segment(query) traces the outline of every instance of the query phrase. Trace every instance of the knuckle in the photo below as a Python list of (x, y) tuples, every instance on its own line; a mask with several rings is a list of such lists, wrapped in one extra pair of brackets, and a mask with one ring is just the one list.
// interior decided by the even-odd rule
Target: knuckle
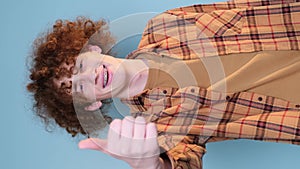
[(119, 119), (115, 119), (111, 122), (110, 127), (113, 127), (117, 125), (121, 124), (121, 120)]
[(130, 116), (127, 116), (123, 119), (130, 122), (134, 122), (134, 120), (135, 122), (134, 117)]
[(135, 123), (138, 124), (145, 124), (146, 122), (145, 118), (141, 116), (139, 116), (135, 119)]

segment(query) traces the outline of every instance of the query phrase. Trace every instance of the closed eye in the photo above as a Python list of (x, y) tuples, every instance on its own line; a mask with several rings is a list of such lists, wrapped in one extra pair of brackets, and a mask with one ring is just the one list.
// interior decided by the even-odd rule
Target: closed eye
[(83, 85), (81, 83), (80, 87), (80, 91), (83, 91)]
[(79, 65), (79, 69), (81, 73), (82, 72), (83, 66), (83, 60), (81, 60)]
[(75, 68), (73, 67), (71, 67), (72, 69), (71, 68), (73, 75), (77, 75), (80, 71), (81, 74), (83, 70), (83, 60), (81, 60), (79, 64), (80, 65), (76, 64)]

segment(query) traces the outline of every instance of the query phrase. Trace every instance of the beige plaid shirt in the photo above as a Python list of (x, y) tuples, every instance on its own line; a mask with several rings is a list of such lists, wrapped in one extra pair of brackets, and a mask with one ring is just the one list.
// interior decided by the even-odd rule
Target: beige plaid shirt
[[(172, 163), (173, 168), (194, 169), (202, 168), (202, 157), (205, 152), (205, 143), (215, 141), (230, 139), (248, 139), (295, 144), (300, 144), (300, 103), (295, 103), (279, 98), (244, 91), (232, 93), (212, 91), (200, 86), (191, 86), (182, 88), (160, 88), (147, 89), (140, 94), (122, 101), (129, 105), (134, 116), (142, 115), (148, 120), (157, 124), (159, 135), (159, 144)], [(254, 52), (270, 50), (300, 50), (300, 3), (296, 0), (243, 0), (204, 5), (196, 5), (169, 10), (155, 17), (148, 22), (137, 50), (128, 55), (128, 58), (135, 58), (142, 52), (156, 53), (160, 57), (168, 56), (173, 58), (187, 60), (238, 53)]]

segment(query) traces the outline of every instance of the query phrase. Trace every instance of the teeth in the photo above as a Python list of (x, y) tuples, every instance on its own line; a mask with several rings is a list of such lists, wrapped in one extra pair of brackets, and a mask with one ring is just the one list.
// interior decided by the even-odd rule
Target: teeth
[(105, 66), (104, 67), (104, 72), (103, 83), (103, 87), (106, 87), (108, 80), (108, 72)]

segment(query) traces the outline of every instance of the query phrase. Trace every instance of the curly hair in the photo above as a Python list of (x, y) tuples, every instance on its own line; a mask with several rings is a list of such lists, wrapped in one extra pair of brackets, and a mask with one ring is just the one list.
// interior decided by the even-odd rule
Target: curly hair
[[(63, 128), (74, 137), (79, 133), (86, 135), (93, 131), (103, 128), (107, 122), (111, 122), (111, 119), (104, 111), (103, 105), (100, 109), (104, 118), (101, 118), (98, 111), (85, 113), (83, 106), (87, 104), (75, 104), (77, 105), (81, 105), (74, 108), (72, 96), (70, 93), (71, 87), (63, 84), (59, 87), (54, 83), (55, 79), (72, 76), (72, 69), (78, 55), (82, 52), (87, 51), (87, 45), (96, 45), (102, 48), (104, 54), (111, 54), (111, 47), (115, 42), (115, 40), (108, 29), (107, 22), (103, 19), (97, 21), (93, 21), (85, 17), (77, 17), (74, 21), (64, 20), (58, 20), (54, 23), (53, 28), (40, 35), (35, 40), (32, 46), (32, 54), (28, 57), (31, 57), (30, 82), (27, 86), (27, 90), (32, 93), (34, 100), (33, 107), (36, 114), (42, 121), (45, 125), (47, 131), (50, 124), (56, 124)], [(71, 67), (70, 69), (66, 68), (64, 65)], [(110, 101), (102, 101), (108, 104)]]

